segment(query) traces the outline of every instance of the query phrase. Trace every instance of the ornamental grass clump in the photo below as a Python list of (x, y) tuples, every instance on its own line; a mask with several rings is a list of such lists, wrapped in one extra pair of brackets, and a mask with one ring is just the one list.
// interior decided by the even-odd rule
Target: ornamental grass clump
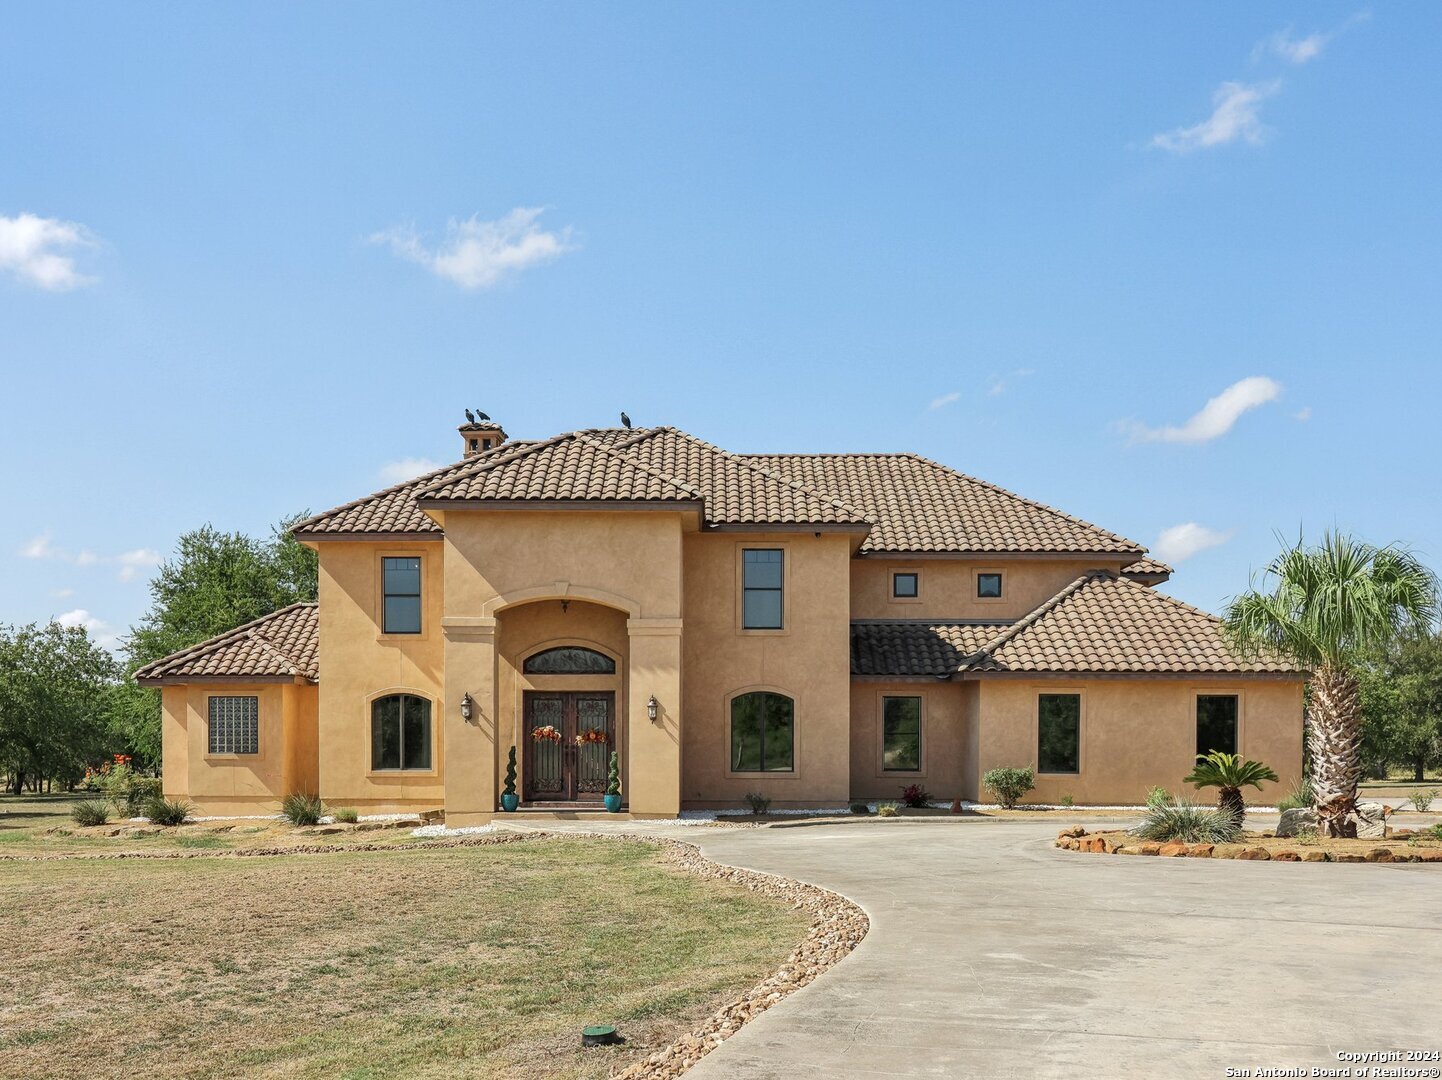
[(109, 820), (110, 808), (105, 802), (97, 799), (91, 799), (77, 804), (71, 808), (71, 819), (79, 826), (97, 826), (106, 824)]
[(1029, 766), (1024, 768), (998, 768), (987, 771), (982, 778), (983, 783), (1003, 809), (1013, 809), (1021, 797), (1033, 789), (1035, 773), (1033, 768)]
[(1312, 785), (1309, 778), (1304, 777), (1298, 781), (1294, 781), (1293, 785), (1288, 794), (1279, 799), (1277, 805), (1279, 810), (1300, 809), (1310, 809), (1314, 802)]
[(898, 804), (894, 802), (883, 802), (878, 803), (876, 813), (878, 817), (887, 818), (900, 816), (900, 808)]
[(169, 800), (157, 796), (145, 806), (144, 815), (152, 824), (169, 827), (183, 825), (194, 808), (191, 804), (181, 799)]
[(293, 826), (313, 826), (319, 824), (321, 818), (326, 812), (323, 802), (318, 795), (297, 792), (286, 795), (281, 806), (281, 816)]
[(1143, 840), (1163, 842), (1174, 841), (1192, 843), (1225, 843), (1238, 841), (1241, 834), (1240, 820), (1223, 809), (1199, 806), (1187, 800), (1178, 799), (1173, 801), (1149, 807), (1141, 823), (1131, 830), (1132, 834)]
[(358, 810), (355, 808), (346, 808), (335, 809), (333, 815), (336, 822), (344, 824), (356, 824), (359, 819)]

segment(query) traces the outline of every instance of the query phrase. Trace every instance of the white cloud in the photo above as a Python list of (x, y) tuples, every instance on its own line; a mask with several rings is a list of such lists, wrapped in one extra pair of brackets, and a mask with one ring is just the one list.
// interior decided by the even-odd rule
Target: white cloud
[(1226, 543), (1233, 535), (1232, 531), (1218, 531), (1193, 522), (1188, 522), (1163, 529), (1150, 553), (1164, 562), (1176, 565), (1203, 551)]
[(387, 485), (399, 484), (440, 468), (442, 464), (426, 458), (409, 457), (385, 464), (378, 471), (379, 478)]
[(934, 411), (955, 403), (960, 400), (961, 395), (959, 391), (954, 391), (936, 398), (931, 401), (927, 407), (927, 411)]
[(22, 281), (50, 291), (64, 291), (92, 283), (98, 279), (78, 273), (73, 255), (76, 250), (93, 246), (95, 242), (86, 228), (76, 223), (41, 217), (27, 212), (14, 217), (0, 216), (0, 270), (8, 271)]
[(113, 555), (102, 555), (86, 548), (75, 553), (53, 546), (49, 531), (35, 537), (18, 551), (23, 558), (52, 560), (82, 567), (97, 565), (112, 565), (118, 567), (117, 579), (123, 582), (133, 581), (143, 572), (158, 566), (163, 562), (163, 554), (152, 549), (140, 548)]
[(1010, 380), (1025, 378), (1034, 374), (1034, 369), (1026, 368), (1013, 369), (1007, 376), (993, 374), (990, 378), (990, 384), (988, 390), (989, 396), (999, 396), (1008, 390)]
[(1310, 420), (1312, 414), (1312, 410), (1311, 406), (1305, 406), (1292, 414), (1293, 418), (1299, 422), (1306, 422)]
[(1223, 82), (1213, 94), (1214, 111), (1208, 118), (1190, 127), (1182, 127), (1154, 136), (1150, 145), (1178, 154), (1224, 145), (1240, 140), (1256, 145), (1263, 141), (1264, 129), (1258, 116), (1260, 103), (1280, 90), (1281, 80), (1272, 80), (1264, 83), (1245, 84), (1236, 82)]
[(1301, 37), (1295, 36), (1292, 27), (1277, 32), (1257, 45), (1253, 52), (1253, 61), (1256, 62), (1269, 53), (1295, 65), (1305, 64), (1321, 56), (1325, 48), (1330, 42), (1355, 25), (1370, 18), (1370, 12), (1364, 10), (1353, 15), (1330, 31), (1316, 31)]
[(413, 227), (404, 226), (371, 235), (371, 242), (387, 244), (395, 254), (411, 260), (466, 289), (486, 289), (527, 268), (547, 262), (573, 249), (568, 228), (554, 232), (542, 230), (536, 222), (543, 209), (518, 207), (496, 221), (483, 221), (474, 216), (468, 220), (449, 222), (444, 240), (433, 248), (427, 245)]
[(94, 616), (86, 609), (78, 608), (55, 617), (54, 622), (63, 627), (82, 627), (96, 643), (106, 649), (112, 649), (119, 644), (119, 635), (111, 630), (108, 623)]
[(52, 591), (51, 596), (57, 599), (65, 599), (74, 595), (75, 589), (68, 587), (61, 587)]
[(1252, 376), (1238, 381), (1207, 401), (1203, 408), (1180, 426), (1149, 427), (1139, 422), (1122, 423), (1121, 427), (1130, 434), (1133, 441), (1156, 441), (1186, 443), (1205, 443), (1226, 434), (1244, 413), (1276, 399), (1282, 391), (1282, 386), (1272, 379), (1262, 376)]

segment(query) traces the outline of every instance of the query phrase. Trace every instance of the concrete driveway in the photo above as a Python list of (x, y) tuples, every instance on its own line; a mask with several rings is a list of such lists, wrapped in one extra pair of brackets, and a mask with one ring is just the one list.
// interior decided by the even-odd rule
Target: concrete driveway
[(842, 892), (866, 908), (873, 925), (863, 944), (837, 967), (749, 1024), (687, 1074), (700, 1080), (776, 1077), (1225, 1077), (1227, 1068), (1338, 1066), (1337, 1050), (1442, 1049), (1436, 997), (1442, 962), (1442, 867), (1412, 864), (1313, 865), (1101, 856), (1059, 851), (1050, 845), (1064, 822), (899, 820), (781, 829), (733, 830), (670, 827), (655, 830), (699, 843), (706, 855), (721, 862), (795, 877)]

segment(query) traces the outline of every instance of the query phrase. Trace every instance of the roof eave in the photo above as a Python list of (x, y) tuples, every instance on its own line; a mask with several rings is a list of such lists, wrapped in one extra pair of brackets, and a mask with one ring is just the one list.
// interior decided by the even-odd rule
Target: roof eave
[(135, 681), (138, 685), (150, 687), (197, 684), (226, 686), (252, 684), (279, 684), (318, 685), (318, 678), (312, 678), (302, 675), (217, 675), (195, 674), (173, 674), (156, 676), (135, 676)]

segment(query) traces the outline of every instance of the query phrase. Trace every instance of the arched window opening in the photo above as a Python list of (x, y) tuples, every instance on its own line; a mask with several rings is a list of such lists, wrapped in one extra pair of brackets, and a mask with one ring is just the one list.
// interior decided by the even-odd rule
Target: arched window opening
[(610, 657), (597, 651), (579, 646), (564, 646), (544, 650), (526, 658), (523, 664), (523, 672), (527, 674), (554, 675), (593, 674), (604, 675), (614, 675), (616, 671), (615, 661)]

